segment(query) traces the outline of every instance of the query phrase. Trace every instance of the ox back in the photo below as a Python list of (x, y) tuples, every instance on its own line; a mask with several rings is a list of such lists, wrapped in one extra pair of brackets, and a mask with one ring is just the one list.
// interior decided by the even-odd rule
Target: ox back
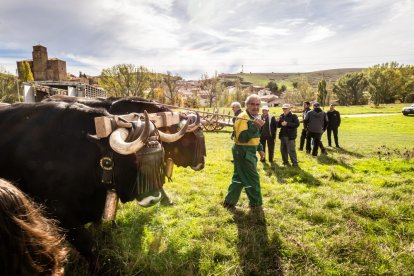
[[(75, 103), (50, 102), (33, 104), (16, 104), (0, 109), (0, 177), (11, 181), (22, 190), (38, 202), (46, 206), (46, 211), (60, 222), (61, 227), (67, 230), (67, 237), (80, 253), (93, 265), (96, 257), (93, 253), (94, 243), (90, 235), (83, 226), (85, 223), (99, 221), (103, 212), (106, 195), (106, 187), (101, 183), (102, 169), (99, 164), (102, 154), (110, 149), (108, 139), (94, 140), (87, 134), (95, 134), (94, 117), (108, 115), (104, 109), (98, 109)], [(113, 152), (115, 182), (122, 183), (122, 187), (116, 187), (122, 202), (133, 198), (124, 191), (134, 190), (137, 173), (134, 155), (120, 155)]]

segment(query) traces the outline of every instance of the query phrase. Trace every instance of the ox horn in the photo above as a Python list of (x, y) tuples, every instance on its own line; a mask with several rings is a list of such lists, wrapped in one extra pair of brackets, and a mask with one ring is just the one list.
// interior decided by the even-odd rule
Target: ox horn
[(201, 119), (198, 113), (199, 112), (196, 112), (196, 116), (197, 116), (196, 122), (195, 122), (188, 127), (187, 132), (192, 132), (196, 130), (199, 126), (201, 121)]
[(186, 124), (177, 132), (173, 134), (171, 134), (163, 133), (162, 131), (158, 130), (161, 141), (170, 143), (178, 140), (183, 137), (186, 133), (189, 125), (189, 120), (187, 120)]
[(139, 137), (135, 141), (129, 142), (124, 142), (128, 135), (128, 130), (124, 128), (120, 128), (114, 131), (111, 135), (109, 141), (111, 148), (116, 152), (120, 154), (126, 155), (134, 153), (139, 151), (145, 144), (148, 138), (151, 131), (151, 126), (152, 124), (149, 119), (148, 115), (146, 111), (144, 111), (144, 115), (145, 121), (144, 128)]
[(160, 201), (162, 196), (161, 192), (159, 192), (158, 196), (150, 196), (146, 197), (138, 202), (139, 205), (143, 207), (149, 207), (156, 203)]

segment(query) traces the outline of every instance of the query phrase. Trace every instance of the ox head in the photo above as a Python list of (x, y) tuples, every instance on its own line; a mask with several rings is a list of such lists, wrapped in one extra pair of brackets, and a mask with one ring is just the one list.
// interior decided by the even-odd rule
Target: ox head
[[(166, 127), (159, 129), (160, 138), (163, 142), (163, 146), (165, 150), (165, 161), (170, 157), (177, 166), (190, 167), (194, 170), (199, 170), (204, 169), (206, 152), (203, 132), (198, 114), (192, 113), (188, 114), (182, 114), (180, 124), (174, 126)], [(159, 112), (172, 111), (165, 107), (150, 101), (139, 98), (122, 98), (120, 99), (111, 99), (112, 103), (108, 111), (112, 114), (127, 114), (132, 112), (141, 113), (145, 110), (150, 113)], [(188, 121), (189, 123), (184, 135), (182, 135), (182, 129)], [(175, 134), (171, 135), (170, 133), (176, 133), (180, 131), (180, 134)]]
[(162, 132), (170, 132), (175, 133), (179, 129), (183, 129), (183, 125), (189, 124), (187, 131), (179, 140), (173, 141), (166, 139), (161, 135), (161, 137), (165, 151), (165, 158), (171, 158), (176, 165), (186, 167), (190, 166), (193, 170), (197, 171), (203, 169), (205, 164), (206, 149), (205, 148), (205, 141), (202, 129), (200, 125), (200, 118), (198, 114), (191, 113), (189, 114), (182, 114), (180, 124), (176, 126), (172, 126), (167, 128), (163, 128)]
[[(132, 124), (132, 129), (119, 128), (112, 133), (109, 139), (110, 146), (116, 153), (115, 163), (117, 158), (121, 163), (122, 171), (115, 171), (116, 178), (121, 184), (117, 189), (122, 202), (130, 201), (136, 199), (141, 206), (148, 207), (158, 202), (161, 198), (161, 189), (165, 181), (164, 162), (164, 150), (158, 138), (158, 133), (153, 123), (149, 121), (147, 112), (144, 112), (145, 123), (138, 120)], [(132, 179), (134, 170), (136, 173), (136, 179), (134, 185), (123, 185), (124, 179), (127, 184), (127, 179)], [(181, 131), (181, 137), (188, 127), (188, 122)], [(130, 170), (123, 166), (131, 166)], [(119, 168), (115, 165), (114, 171)]]

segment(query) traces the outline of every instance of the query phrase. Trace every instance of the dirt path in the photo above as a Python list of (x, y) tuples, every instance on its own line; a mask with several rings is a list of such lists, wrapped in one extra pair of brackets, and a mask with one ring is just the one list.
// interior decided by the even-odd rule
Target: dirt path
[(385, 116), (389, 116), (398, 115), (402, 116), (402, 114), (400, 113), (373, 113), (369, 114), (354, 114), (342, 115), (340, 116), (345, 118), (348, 117), (370, 117)]

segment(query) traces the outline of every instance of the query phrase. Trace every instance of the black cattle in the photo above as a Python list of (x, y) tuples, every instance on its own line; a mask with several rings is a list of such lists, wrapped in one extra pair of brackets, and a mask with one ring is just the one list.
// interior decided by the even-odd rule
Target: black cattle
[[(21, 104), (15, 104), (8, 107), (0, 108), (0, 177), (11, 181), (37, 201), (45, 205), (49, 214), (60, 222), (60, 226), (67, 230), (67, 237), (77, 250), (88, 259), (92, 268), (95, 263), (94, 242), (90, 234), (84, 227), (86, 223), (100, 221), (103, 211), (108, 187), (102, 183), (104, 167), (110, 167), (110, 162), (100, 166), (103, 156), (113, 160), (113, 169), (109, 178), (113, 180), (111, 188), (115, 188), (122, 202), (126, 202), (135, 199), (141, 200), (146, 192), (160, 189), (163, 182), (145, 174), (139, 166), (138, 157), (139, 152), (125, 155), (116, 153), (110, 143), (110, 138), (96, 139), (92, 137), (96, 132), (94, 118), (108, 115), (107, 110), (94, 108), (77, 103), (49, 102), (51, 103)], [(147, 189), (143, 189), (142, 184), (146, 178), (155, 182)], [(148, 134), (149, 129), (144, 127), (142, 133)], [(149, 120), (145, 125), (150, 125)], [(158, 167), (163, 167), (161, 162)]]

